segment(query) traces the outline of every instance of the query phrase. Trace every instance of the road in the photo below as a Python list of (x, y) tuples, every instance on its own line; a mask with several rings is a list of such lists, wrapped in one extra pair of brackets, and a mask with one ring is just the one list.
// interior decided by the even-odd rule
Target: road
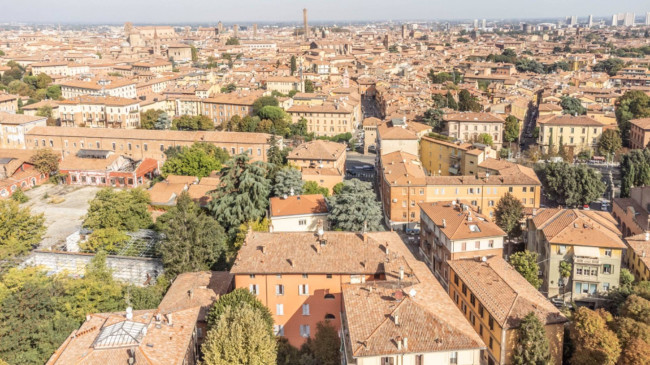
[(364, 118), (371, 117), (381, 118), (381, 114), (378, 106), (376, 102), (373, 98), (364, 98), (366, 97), (362, 98), (362, 110), (364, 114)]
[(369, 154), (365, 155), (352, 151), (348, 151), (345, 167), (346, 167), (346, 174), (345, 178), (348, 179), (356, 178), (364, 181), (375, 182), (375, 176), (376, 172), (375, 165), (375, 154)]

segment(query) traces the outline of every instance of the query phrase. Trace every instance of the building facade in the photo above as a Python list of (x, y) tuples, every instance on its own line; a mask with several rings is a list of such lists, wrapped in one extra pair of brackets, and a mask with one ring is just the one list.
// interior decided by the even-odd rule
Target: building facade
[(104, 96), (82, 96), (62, 101), (59, 104), (59, 113), (61, 121), (61, 126), (76, 127), (107, 128), (138, 128), (140, 125), (140, 106), (137, 100), (118, 97)]

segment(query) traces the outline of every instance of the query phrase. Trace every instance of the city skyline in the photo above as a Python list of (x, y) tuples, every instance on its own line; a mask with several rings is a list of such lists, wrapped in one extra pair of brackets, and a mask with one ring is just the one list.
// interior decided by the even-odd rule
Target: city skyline
[(323, 3), (304, 1), (279, 0), (272, 3), (259, 0), (244, 0), (233, 3), (198, 1), (181, 3), (169, 0), (154, 1), (146, 0), (135, 2), (124, 0), (115, 0), (110, 2), (67, 0), (62, 0), (55, 3), (43, 0), (34, 0), (29, 8), (17, 3), (3, 4), (4, 10), (0, 16), (0, 22), (31, 23), (75, 23), (110, 24), (131, 21), (137, 23), (214, 23), (221, 21), (228, 23), (300, 23), (302, 18), (302, 8), (309, 8), (310, 23), (337, 22), (431, 20), (461, 20), (478, 18), (497, 19), (531, 19), (558, 18), (575, 15), (582, 19), (592, 14), (596, 17), (610, 17), (615, 13), (634, 12), (638, 17), (650, 10), (646, 2), (641, 0), (625, 0), (617, 2), (599, 0), (591, 1), (587, 7), (583, 2), (573, 1), (550, 0), (539, 4), (508, 0), (495, 0), (487, 4), (483, 1), (469, 0), (458, 3), (449, 3), (439, 0), (424, 2), (417, 0), (407, 0), (400, 2), (399, 7), (386, 0), (373, 1), (359, 0), (354, 2), (334, 0)]

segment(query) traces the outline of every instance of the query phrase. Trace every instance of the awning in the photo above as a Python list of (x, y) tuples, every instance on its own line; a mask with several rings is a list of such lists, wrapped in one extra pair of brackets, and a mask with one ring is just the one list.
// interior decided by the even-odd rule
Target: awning
[(574, 256), (586, 257), (597, 258), (600, 256), (600, 251), (598, 247), (597, 247), (596, 247), (574, 246)]

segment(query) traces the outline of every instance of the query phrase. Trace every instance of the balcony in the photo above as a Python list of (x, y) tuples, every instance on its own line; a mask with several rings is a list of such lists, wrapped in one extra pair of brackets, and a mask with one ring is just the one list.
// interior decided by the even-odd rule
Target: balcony
[(598, 265), (600, 264), (599, 259), (600, 258), (592, 257), (584, 257), (574, 256), (574, 263), (579, 264)]

